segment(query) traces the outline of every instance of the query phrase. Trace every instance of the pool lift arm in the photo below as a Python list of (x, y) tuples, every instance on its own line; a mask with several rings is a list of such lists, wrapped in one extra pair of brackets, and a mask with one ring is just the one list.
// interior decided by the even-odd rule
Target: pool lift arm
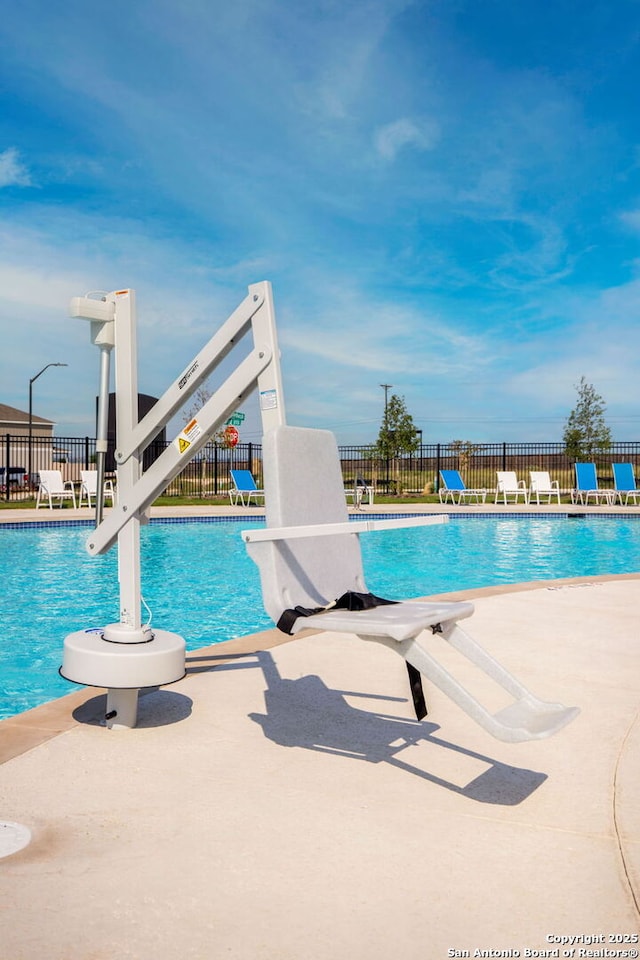
[[(61, 675), (75, 682), (107, 689), (106, 725), (110, 727), (134, 727), (137, 719), (138, 692), (142, 688), (163, 685), (181, 679), (185, 672), (185, 642), (181, 636), (141, 624), (140, 525), (148, 520), (146, 512), (154, 500), (185, 467), (237, 407), (258, 387), (263, 430), (285, 424), (284, 407), (271, 284), (266, 281), (248, 286), (248, 295), (139, 423), (138, 400), (135, 291), (129, 289), (72, 299), (70, 315), (91, 321), (91, 338), (101, 351), (97, 442), (98, 492), (103, 488), (111, 350), (115, 351), (117, 502), (103, 519), (103, 498), (97, 499), (96, 526), (86, 541), (90, 555), (104, 554), (117, 540), (120, 596), (120, 621), (106, 626), (74, 632), (65, 638)], [(154, 463), (144, 473), (140, 471), (145, 448), (202, 383), (250, 330), (253, 337), (253, 348)]]

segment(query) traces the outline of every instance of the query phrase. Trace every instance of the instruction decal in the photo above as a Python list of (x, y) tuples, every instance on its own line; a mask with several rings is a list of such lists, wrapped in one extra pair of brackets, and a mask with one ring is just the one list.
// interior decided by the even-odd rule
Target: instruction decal
[(184, 454), (189, 447), (201, 436), (202, 430), (197, 420), (194, 417), (186, 426), (182, 432), (177, 436), (176, 443), (180, 455)]
[(263, 410), (274, 409), (278, 407), (277, 394), (275, 388), (260, 392), (260, 408)]

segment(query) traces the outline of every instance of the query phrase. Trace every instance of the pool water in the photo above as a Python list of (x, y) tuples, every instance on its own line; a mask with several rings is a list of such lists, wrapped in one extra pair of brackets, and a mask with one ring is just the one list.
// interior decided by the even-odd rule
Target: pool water
[[(569, 519), (557, 517), (514, 517), (456, 517), (449, 524), (366, 534), (361, 539), (368, 589), (388, 598), (403, 598), (499, 584), (640, 571), (640, 522), (610, 518)], [(0, 642), (0, 718), (18, 713), (77, 688), (58, 675), (65, 635), (74, 631), (119, 620), (119, 599), (116, 549), (102, 557), (90, 557), (84, 548), (89, 529), (65, 526), (25, 528), (0, 528), (0, 568), (3, 572), (2, 635)], [(246, 520), (225, 522), (153, 523), (141, 530), (142, 591), (152, 614), (152, 626), (182, 634), (190, 650), (271, 627), (272, 623), (263, 611), (257, 569), (249, 558), (240, 536), (241, 529), (262, 524)]]

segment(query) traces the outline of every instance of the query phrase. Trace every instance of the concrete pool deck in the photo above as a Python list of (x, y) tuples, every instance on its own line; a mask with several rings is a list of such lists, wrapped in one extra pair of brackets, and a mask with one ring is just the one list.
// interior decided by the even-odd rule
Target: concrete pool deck
[[(585, 516), (592, 515), (640, 516), (640, 508), (636, 505), (604, 504), (588, 505), (564, 503), (540, 504), (529, 504), (475, 503), (459, 505), (434, 503), (396, 503), (391, 504), (383, 503), (371, 505), (365, 504), (359, 511), (349, 504), (348, 511), (353, 516), (364, 517), (368, 514), (427, 513), (466, 514), (470, 515), (485, 514), (540, 514)], [(202, 502), (196, 505), (182, 506), (153, 506), (150, 512), (151, 518), (176, 517), (184, 518), (211, 517), (234, 517), (264, 515), (264, 505), (240, 507)], [(79, 519), (91, 521), (95, 512), (88, 508), (74, 508), (66, 506), (38, 509), (13, 507), (0, 510), (0, 523), (19, 522), (74, 520)], [(112, 508), (106, 507), (105, 514)]]
[[(21, 823), (33, 833), (29, 846), (0, 861), (0, 957), (4, 960), (254, 960), (436, 960), (452, 956), (564, 956), (614, 956), (597, 950), (637, 950), (639, 945), (624, 940), (640, 931), (640, 629), (640, 574), (521, 585), (465, 593), (477, 606), (465, 628), (539, 696), (582, 708), (576, 720), (551, 739), (512, 745), (493, 740), (426, 681), (429, 716), (419, 724), (413, 719), (404, 662), (389, 650), (345, 636), (313, 632), (293, 641), (272, 630), (188, 654), (188, 675), (177, 684), (141, 695), (138, 728), (107, 731), (102, 725), (104, 695), (87, 689), (0, 723), (0, 821)], [(476, 680), (465, 663), (458, 671), (472, 686)]]

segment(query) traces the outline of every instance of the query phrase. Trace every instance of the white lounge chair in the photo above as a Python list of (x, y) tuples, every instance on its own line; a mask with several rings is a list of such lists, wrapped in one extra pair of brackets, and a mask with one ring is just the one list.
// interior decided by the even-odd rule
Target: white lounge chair
[(557, 498), (558, 505), (560, 502), (560, 494), (559, 485), (557, 480), (551, 480), (549, 473), (545, 471), (530, 471), (529, 503), (532, 503), (534, 495), (536, 500), (536, 504), (540, 505), (540, 497), (547, 497), (547, 501), (550, 505), (552, 497)]
[(495, 503), (498, 503), (501, 497), (506, 506), (509, 501), (509, 497), (513, 497), (513, 502), (517, 503), (520, 496), (525, 504), (528, 502), (528, 491), (524, 480), (518, 480), (515, 471), (497, 471), (497, 483), (495, 495)]
[(374, 505), (375, 489), (373, 484), (366, 481), (362, 476), (357, 476), (354, 482), (353, 488), (347, 488), (345, 492), (347, 499), (351, 498), (355, 509), (359, 511), (366, 497), (369, 505)]
[(72, 500), (73, 507), (76, 508), (76, 501), (74, 485), (71, 481), (63, 481), (61, 470), (39, 471), (39, 484), (36, 501), (36, 509), (38, 509), (45, 498), (47, 500), (49, 508), (53, 510), (53, 503), (57, 500), (62, 508), (64, 500), (68, 499)]
[[(83, 507), (83, 501), (86, 497), (87, 505), (90, 509), (92, 505), (91, 498), (97, 498), (97, 490), (98, 474), (97, 470), (80, 470), (81, 482), (79, 501), (79, 507)], [(104, 501), (110, 498), (112, 506), (115, 502), (115, 493), (112, 480), (108, 479), (103, 482), (103, 493)]]
[[(458, 626), (458, 621), (472, 615), (474, 608), (470, 602), (381, 602), (366, 591), (358, 534), (366, 530), (446, 521), (447, 517), (349, 521), (335, 437), (327, 431), (280, 426), (264, 435), (263, 451), (267, 528), (242, 531), (249, 553), (260, 569), (264, 607), (280, 628), (292, 634), (309, 627), (320, 630), (352, 633), (364, 640), (380, 643), (399, 653), (409, 665), (412, 688), (423, 673), (486, 730), (498, 739), (512, 742), (547, 737), (572, 720), (579, 710), (538, 700)], [(436, 659), (436, 633), (507, 691), (514, 700), (493, 715)], [(419, 695), (413, 697), (419, 719), (427, 710), (420, 710)]]

